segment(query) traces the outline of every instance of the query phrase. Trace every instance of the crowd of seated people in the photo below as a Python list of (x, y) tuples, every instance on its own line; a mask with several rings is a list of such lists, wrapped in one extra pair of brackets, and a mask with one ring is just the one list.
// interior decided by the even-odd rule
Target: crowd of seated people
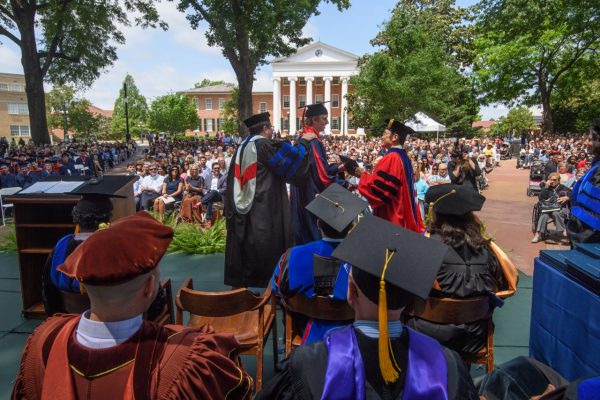
[(108, 143), (94, 141), (85, 143), (74, 140), (69, 143), (37, 146), (33, 144), (12, 144), (2, 147), (3, 151), (0, 155), (0, 188), (15, 187), (27, 188), (46, 176), (93, 176), (101, 175), (107, 170), (123, 162), (132, 157), (136, 150), (136, 141), (121, 142), (117, 141)]

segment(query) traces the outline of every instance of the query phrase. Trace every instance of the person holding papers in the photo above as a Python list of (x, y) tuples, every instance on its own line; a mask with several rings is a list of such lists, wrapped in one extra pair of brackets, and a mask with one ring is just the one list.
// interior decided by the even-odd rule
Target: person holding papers
[(162, 184), (161, 196), (154, 200), (154, 212), (158, 213), (158, 218), (162, 223), (166, 209), (172, 209), (177, 201), (181, 201), (183, 192), (183, 181), (180, 177), (178, 167), (176, 166), (171, 166), (169, 170), (169, 175), (164, 180)]

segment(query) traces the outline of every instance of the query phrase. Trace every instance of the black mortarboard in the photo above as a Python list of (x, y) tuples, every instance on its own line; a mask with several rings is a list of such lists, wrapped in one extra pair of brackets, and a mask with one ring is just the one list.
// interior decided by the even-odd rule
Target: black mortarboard
[(244, 124), (250, 129), (258, 126), (265, 125), (270, 125), (270, 113), (266, 112), (254, 115), (244, 120)]
[(96, 184), (90, 184), (89, 182), (66, 194), (80, 195), (82, 196), (77, 205), (80, 212), (85, 214), (89, 213), (102, 214), (112, 211), (113, 207), (111, 200), (111, 198), (124, 198), (127, 196), (115, 194), (115, 179), (110, 179), (114, 177), (104, 177), (104, 179)]
[(328, 115), (328, 113), (327, 109), (324, 105), (323, 103), (315, 103), (317, 104), (305, 105), (306, 109), (304, 115), (306, 117), (313, 117), (321, 115)]
[(328, 188), (314, 198), (306, 207), (306, 209), (337, 231), (342, 232), (362, 211), (368, 207), (368, 203), (355, 195), (337, 183), (332, 183)]
[[(362, 218), (358, 224), (335, 250), (332, 256), (351, 264), (353, 268), (359, 269), (375, 277), (380, 281), (386, 262), (386, 252), (391, 257), (384, 277), (386, 282), (424, 299), (427, 299), (448, 247), (440, 242), (428, 238), (395, 224), (374, 216), (369, 215)], [(374, 288), (378, 291), (379, 287)]]
[(385, 122), (386, 129), (388, 129), (393, 133), (403, 136), (413, 135), (415, 132), (413, 129), (407, 126), (403, 123), (397, 120), (393, 119), (386, 119)]
[(430, 203), (430, 207), (436, 214), (457, 215), (464, 215), (472, 211), (480, 211), (485, 201), (485, 197), (480, 194), (475, 190), (467, 186), (452, 184), (443, 184), (430, 187), (425, 195), (425, 202)]
[(426, 299), (428, 297), (447, 251), (448, 247), (440, 242), (430, 239), (385, 220), (371, 215), (364, 217), (331, 255), (352, 265), (352, 280), (357, 285), (367, 298), (378, 305), (378, 322), (379, 326), (378, 353), (380, 371), (385, 382), (392, 383), (399, 378), (399, 367), (392, 362), (390, 356), (391, 351), (388, 333), (387, 311), (391, 309), (398, 309), (408, 304), (413, 295)]
[(20, 168), (24, 168), (28, 166), (28, 163), (26, 162), (20, 162), (19, 165)]
[(56, 162), (60, 161), (60, 157), (56, 156), (52, 156), (51, 159), (52, 162)]
[(66, 156), (71, 157), (71, 154), (68, 152), (63, 152), (61, 156), (62, 157)]

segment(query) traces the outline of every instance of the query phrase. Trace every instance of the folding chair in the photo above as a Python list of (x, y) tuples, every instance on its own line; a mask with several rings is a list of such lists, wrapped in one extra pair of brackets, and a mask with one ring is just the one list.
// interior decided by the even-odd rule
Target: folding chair
[[(18, 192), (23, 188), (20, 187), (13, 187), (9, 188), (6, 188), (0, 189), (0, 207), (2, 219), (2, 223), (4, 227), (6, 224), (6, 220), (9, 219), (5, 217), (5, 209), (8, 208), (12, 208), (14, 204), (10, 203), (6, 203), (3, 201), (3, 197), (6, 197), (14, 194)], [(13, 219), (14, 221), (14, 218), (10, 218)]]

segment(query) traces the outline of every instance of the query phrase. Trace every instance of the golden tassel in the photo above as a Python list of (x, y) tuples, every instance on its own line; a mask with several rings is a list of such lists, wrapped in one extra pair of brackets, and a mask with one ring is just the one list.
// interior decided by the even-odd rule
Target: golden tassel
[(399, 369), (396, 362), (392, 363), (390, 356), (392, 351), (391, 347), (391, 343), (389, 339), (387, 315), (387, 300), (385, 288), (385, 273), (389, 263), (395, 252), (393, 251), (389, 255), (389, 249), (386, 249), (386, 260), (380, 282), (378, 315), (379, 325), (379, 331), (378, 350), (380, 371), (385, 382), (388, 384), (395, 382), (399, 377)]

